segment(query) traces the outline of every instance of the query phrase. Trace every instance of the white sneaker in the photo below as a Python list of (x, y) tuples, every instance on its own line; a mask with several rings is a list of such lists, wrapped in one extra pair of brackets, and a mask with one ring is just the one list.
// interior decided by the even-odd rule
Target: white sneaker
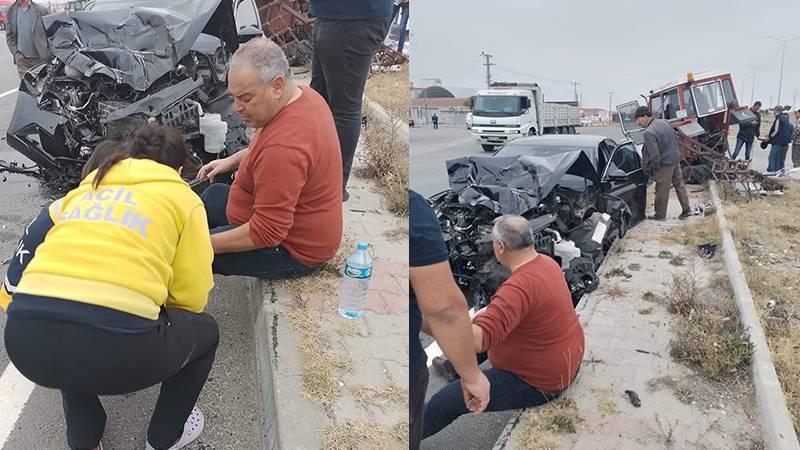
[[(184, 426), (183, 433), (177, 442), (172, 446), (166, 450), (177, 450), (186, 446), (199, 437), (204, 427), (204, 417), (200, 409), (195, 406), (186, 421)], [(148, 442), (146, 446), (146, 450), (156, 450)]]

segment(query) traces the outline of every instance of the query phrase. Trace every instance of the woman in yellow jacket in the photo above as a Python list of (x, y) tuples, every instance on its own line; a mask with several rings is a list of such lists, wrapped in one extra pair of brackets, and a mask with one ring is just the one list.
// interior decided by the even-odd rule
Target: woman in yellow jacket
[(147, 448), (178, 449), (195, 439), (203, 428), (203, 416), (194, 405), (212, 367), (219, 338), (217, 323), (203, 311), (213, 284), (211, 269), (213, 255), (203, 203), (178, 173), (189, 155), (181, 133), (160, 125), (145, 125), (129, 140), (126, 154), (117, 155), (87, 176), (78, 187), (49, 207), (54, 224), (23, 273), (10, 305), (5, 330), (5, 346), (10, 359), (20, 372), (38, 385), (61, 390), (70, 449), (99, 449), (107, 416), (97, 396), (129, 393), (161, 383), (161, 390), (148, 430)]

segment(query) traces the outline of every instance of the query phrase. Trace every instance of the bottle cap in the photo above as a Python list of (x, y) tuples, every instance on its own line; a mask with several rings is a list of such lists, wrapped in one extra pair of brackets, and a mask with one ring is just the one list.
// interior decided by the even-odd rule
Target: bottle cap
[(360, 250), (364, 250), (368, 249), (369, 245), (367, 242), (359, 242), (357, 246), (357, 249)]

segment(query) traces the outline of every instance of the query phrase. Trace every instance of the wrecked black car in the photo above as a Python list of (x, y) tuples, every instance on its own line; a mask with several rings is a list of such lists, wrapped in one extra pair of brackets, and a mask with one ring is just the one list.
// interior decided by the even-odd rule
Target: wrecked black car
[(644, 218), (647, 178), (642, 169), (640, 156), (632, 142), (617, 144), (613, 140), (598, 136), (566, 135), (534, 137), (514, 140), (490, 157), (463, 157), (447, 161), (448, 178), (451, 189), (432, 196), (429, 200), (439, 219), (448, 249), (451, 267), (457, 282), (467, 296), (469, 303), (477, 309), (487, 305), (496, 289), (510, 275), (494, 258), (491, 233), (494, 219), (505, 214), (518, 214), (528, 219), (533, 232), (536, 250), (552, 257), (562, 266), (575, 305), (582, 295), (597, 288), (598, 280), (595, 272), (615, 239), (624, 236), (629, 228)]
[[(247, 147), (246, 126), (232, 109), (233, 101), (227, 90), (227, 70), (230, 57), (241, 42), (258, 35), (249, 27), (238, 28), (234, 20), (233, 2), (229, 0), (147, 0), (131, 2), (116, 0), (98, 0), (89, 4), (84, 11), (56, 13), (42, 18), (53, 59), (26, 72), (20, 85), (15, 111), (7, 131), (8, 144), (34, 162), (37, 167), (23, 169), (17, 165), (17, 171), (39, 176), (57, 194), (77, 185), (81, 168), (97, 143), (106, 138), (125, 139), (142, 123), (155, 122), (181, 129), (197, 157), (196, 166)], [(190, 171), (183, 176), (194, 176)]]

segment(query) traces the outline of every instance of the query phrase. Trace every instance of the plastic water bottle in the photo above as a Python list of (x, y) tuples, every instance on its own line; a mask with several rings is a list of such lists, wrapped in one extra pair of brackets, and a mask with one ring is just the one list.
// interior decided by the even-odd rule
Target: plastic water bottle
[(353, 319), (361, 316), (367, 293), (368, 285), (372, 273), (373, 263), (371, 257), (367, 251), (369, 244), (361, 241), (356, 248), (347, 259), (342, 280), (338, 310), (343, 317)]

